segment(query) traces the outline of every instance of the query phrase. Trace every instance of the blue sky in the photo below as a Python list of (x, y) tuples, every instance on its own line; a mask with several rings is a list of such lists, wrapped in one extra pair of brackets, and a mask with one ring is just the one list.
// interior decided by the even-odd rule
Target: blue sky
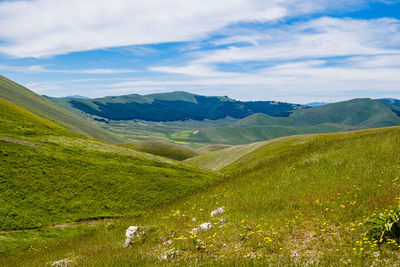
[(92, 97), (135, 93), (142, 94), (180, 90), (207, 95), (225, 95), (242, 100), (275, 100), (300, 103), (319, 101), (331, 102), (360, 97), (380, 98), (385, 97), (400, 98), (400, 1), (324, 0), (205, 0), (201, 1), (163, 0), (132, 1), (124, 0), (84, 0), (56, 1), (50, 0), (0, 1), (0, 74), (24, 85), (35, 92), (52, 96), (82, 95)]

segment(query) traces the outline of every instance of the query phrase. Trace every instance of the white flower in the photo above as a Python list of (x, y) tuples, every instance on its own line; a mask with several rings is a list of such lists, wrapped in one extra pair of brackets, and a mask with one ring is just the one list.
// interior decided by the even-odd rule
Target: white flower
[(212, 211), (211, 213), (211, 217), (213, 217), (219, 214), (225, 213), (223, 212), (225, 211), (223, 206), (221, 207), (219, 207)]
[(207, 222), (205, 223), (204, 223), (198, 226), (200, 227), (197, 227), (201, 230), (207, 230), (211, 228), (212, 228), (212, 224), (208, 222)]

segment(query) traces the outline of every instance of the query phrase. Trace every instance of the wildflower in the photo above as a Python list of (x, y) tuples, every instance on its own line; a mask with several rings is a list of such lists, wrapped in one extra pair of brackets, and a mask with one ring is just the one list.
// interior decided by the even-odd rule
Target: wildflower
[(223, 207), (219, 207), (212, 211), (211, 213), (211, 217), (213, 217), (219, 214), (225, 213), (224, 212), (224, 207), (222, 206)]
[(199, 225), (198, 229), (203, 230), (207, 230), (211, 228), (212, 228), (212, 224), (208, 222), (207, 222), (205, 223), (204, 223), (200, 225)]

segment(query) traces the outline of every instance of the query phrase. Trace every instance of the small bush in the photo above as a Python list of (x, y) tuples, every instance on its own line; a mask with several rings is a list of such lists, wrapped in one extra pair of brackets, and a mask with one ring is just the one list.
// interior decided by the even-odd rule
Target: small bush
[(381, 213), (375, 218), (368, 220), (367, 223), (370, 227), (366, 234), (369, 237), (379, 241), (379, 243), (384, 243), (389, 239), (393, 239), (400, 240), (400, 209), (396, 209), (391, 211), (387, 214)]

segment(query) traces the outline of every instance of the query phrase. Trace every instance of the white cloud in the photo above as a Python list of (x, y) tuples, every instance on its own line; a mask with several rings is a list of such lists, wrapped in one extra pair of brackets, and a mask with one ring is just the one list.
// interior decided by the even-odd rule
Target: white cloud
[(360, 20), (323, 17), (315, 20), (285, 26), (278, 29), (272, 29), (264, 33), (261, 39), (260, 34), (256, 35), (258, 42), (253, 42), (253, 46), (240, 47), (232, 46), (228, 48), (200, 54), (198, 62), (205, 63), (226, 63), (248, 61), (255, 61), (290, 60), (306, 58), (336, 57), (343, 56), (388, 54), (393, 53), (400, 53), (400, 21), (394, 19)]
[[(376, 67), (364, 68), (344, 66), (332, 67), (324, 66), (324, 61), (307, 61), (299, 63), (284, 64), (250, 73), (235, 73), (235, 75), (226, 75), (222, 73), (219, 77), (217, 74), (205, 77), (192, 76), (184, 77), (180, 75), (163, 80), (157, 80), (139, 79), (135, 81), (120, 82), (105, 86), (99, 93), (104, 94), (135, 93), (161, 91), (183, 90), (212, 95), (223, 95), (227, 93), (234, 98), (246, 100), (277, 100), (302, 103), (319, 100), (330, 101), (338, 101), (358, 97), (379, 97), (386, 94), (395, 97), (400, 97), (400, 92), (398, 86), (400, 82), (400, 68), (390, 67)], [(360, 61), (360, 65), (365, 64)]]
[[(184, 89), (184, 85), (209, 87), (213, 90), (229, 90), (235, 97), (243, 99), (274, 99), (297, 102), (315, 100), (320, 100), (324, 96), (325, 100), (334, 101), (352, 98), (356, 96), (371, 97), (377, 97), (389, 94), (393, 97), (400, 97), (399, 85), (400, 81), (400, 21), (393, 19), (363, 20), (330, 18), (326, 17), (314, 20), (298, 23), (281, 28), (255, 32), (250, 37), (249, 45), (237, 47), (233, 45), (229, 48), (197, 53), (196, 58), (185, 66), (167, 66), (154, 68), (150, 70), (166, 72), (168, 75), (175, 74), (175, 79), (165, 83), (148, 81), (147, 86), (153, 86), (178, 87)], [(235, 72), (224, 72), (216, 67), (221, 63), (230, 65), (235, 64), (239, 69)], [(253, 62), (258, 62), (267, 66), (271, 66), (248, 71), (248, 67)], [(235, 45), (236, 40), (247, 40), (235, 35), (221, 40), (223, 44), (231, 40)], [(147, 85), (144, 81), (122, 84), (120, 85), (137, 87)], [(240, 66), (245, 66), (242, 72)]]
[(216, 70), (212, 66), (204, 64), (198, 64), (194, 63), (196, 64), (191, 64), (186, 66), (180, 67), (172, 67), (168, 66), (160, 67), (151, 67), (149, 70), (157, 72), (161, 72), (179, 74), (189, 75), (191, 76), (212, 77), (231, 76), (237, 74), (233, 73), (221, 72)]
[(234, 0), (205, 0), (201, 1), (191, 0), (149, 0), (145, 1), (135, 0), (74, 0), (64, 1), (42, 0), (32, 1), (10, 1), (0, 2), (0, 38), (3, 42), (0, 46), (0, 52), (19, 57), (42, 57), (78, 51), (110, 47), (167, 42), (188, 41), (198, 38), (232, 23), (244, 21), (256, 21), (260, 22), (273, 21), (286, 16), (292, 16), (319, 11), (324, 9), (345, 8), (359, 6), (364, 0), (331, 1), (325, 0)]
[(40, 65), (20, 66), (10, 66), (0, 65), (0, 70), (1, 70), (24, 73), (54, 73), (77, 74), (114, 74), (131, 73), (135, 72), (135, 70), (125, 69), (105, 69), (101, 68), (93, 69), (69, 70), (57, 69), (49, 69), (44, 67)]

